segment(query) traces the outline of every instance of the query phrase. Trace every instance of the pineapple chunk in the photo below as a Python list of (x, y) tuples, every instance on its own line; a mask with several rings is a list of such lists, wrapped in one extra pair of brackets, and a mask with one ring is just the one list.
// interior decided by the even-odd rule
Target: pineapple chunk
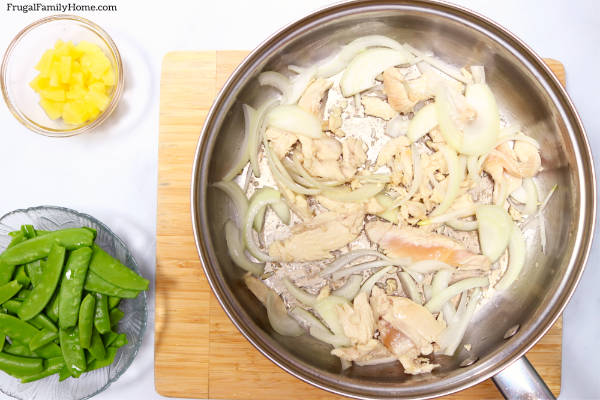
[(112, 64), (99, 46), (84, 40), (75, 45), (70, 41), (66, 42), (58, 40), (52, 49), (45, 51), (35, 68), (40, 72), (29, 84), (32, 89), (40, 95), (40, 104), (51, 119), (62, 118), (66, 124), (80, 125), (87, 121), (95, 118), (109, 106), (112, 89), (116, 80)]

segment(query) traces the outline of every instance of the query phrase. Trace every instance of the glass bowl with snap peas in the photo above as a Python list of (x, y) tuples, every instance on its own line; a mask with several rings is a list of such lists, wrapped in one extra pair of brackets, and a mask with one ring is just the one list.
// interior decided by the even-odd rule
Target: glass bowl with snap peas
[(105, 225), (91, 216), (61, 207), (44, 206), (14, 211), (0, 218), (0, 391), (15, 398), (77, 400), (90, 398), (104, 390), (127, 370), (139, 350), (147, 321), (146, 293), (149, 282), (141, 276), (134, 259), (124, 243)]

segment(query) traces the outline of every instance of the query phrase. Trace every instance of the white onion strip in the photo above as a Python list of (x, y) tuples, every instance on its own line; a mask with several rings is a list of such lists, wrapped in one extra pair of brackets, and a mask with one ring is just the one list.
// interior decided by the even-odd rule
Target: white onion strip
[(350, 340), (344, 336), (332, 334), (326, 326), (309, 312), (299, 307), (296, 307), (290, 311), (290, 315), (304, 325), (308, 326), (310, 335), (321, 341), (329, 344), (335, 347), (342, 347), (350, 345)]
[(446, 212), (452, 205), (458, 195), (460, 185), (464, 179), (464, 173), (465, 165), (461, 161), (466, 160), (463, 158), (459, 159), (455, 151), (447, 146), (440, 147), (440, 149), (447, 163), (449, 173), (448, 180), (448, 184), (446, 194), (442, 202), (431, 214), (433, 216), (438, 216)]
[(471, 216), (475, 214), (476, 207), (473, 205), (464, 208), (452, 211), (430, 218), (418, 222), (419, 226), (438, 223), (444, 223), (450, 220), (457, 218), (461, 218)]
[(352, 301), (360, 291), (363, 277), (360, 275), (351, 275), (343, 286), (333, 291), (331, 294), (335, 296), (342, 297), (350, 301)]
[(273, 258), (261, 250), (256, 242), (255, 242), (253, 234), (253, 226), (255, 218), (260, 212), (263, 207), (270, 205), (280, 200), (280, 192), (274, 189), (268, 187), (259, 188), (260, 193), (257, 193), (249, 204), (248, 211), (245, 218), (243, 237), (245, 241), (245, 244), (249, 252), (260, 261), (273, 261)]
[(477, 230), (479, 225), (477, 220), (471, 221), (466, 221), (455, 218), (449, 220), (445, 221), (445, 224), (451, 228), (458, 231), (470, 231)]
[(258, 77), (258, 81), (261, 86), (271, 86), (275, 88), (281, 92), (282, 96), (282, 103), (286, 103), (289, 96), (291, 87), (291, 83), (289, 79), (284, 75), (278, 72), (272, 71), (267, 71), (262, 73)]
[(423, 303), (423, 298), (415, 282), (408, 272), (402, 271), (397, 274), (399, 278), (400, 282), (405, 293), (412, 301), (420, 305), (424, 304)]
[(425, 306), (430, 312), (439, 312), (444, 304), (455, 296), (467, 290), (477, 287), (489, 286), (489, 281), (488, 277), (474, 277), (472, 278), (468, 278), (457, 282), (443, 290), (426, 303)]
[(263, 275), (264, 267), (264, 263), (256, 263), (250, 260), (246, 255), (244, 251), (244, 247), (239, 230), (231, 220), (228, 220), (225, 225), (225, 235), (228, 252), (234, 263), (243, 269), (257, 276)]
[(257, 121), (250, 135), (248, 143), (249, 159), (253, 173), (256, 177), (260, 177), (260, 168), (258, 158), (260, 148), (260, 144), (264, 135), (267, 126), (266, 121), (266, 116), (273, 108), (279, 104), (278, 100), (273, 100), (265, 103), (259, 108), (256, 114), (256, 119)]
[(504, 290), (511, 286), (513, 282), (517, 279), (525, 263), (526, 251), (526, 246), (525, 239), (520, 229), (515, 225), (513, 225), (513, 230), (510, 239), (508, 247), (509, 260), (507, 268), (502, 278), (495, 286), (497, 290)]
[(282, 281), (284, 285), (288, 291), (295, 299), (304, 304), (313, 308), (317, 301), (317, 296), (308, 293), (295, 285), (286, 277)]
[(343, 202), (349, 202), (358, 203), (369, 200), (382, 191), (385, 186), (385, 183), (377, 182), (379, 183), (367, 183), (355, 190), (351, 190), (344, 186), (330, 188), (322, 190), (322, 195), (332, 200)]
[(382, 268), (369, 277), (363, 284), (360, 289), (361, 292), (365, 292), (369, 297), (375, 283), (380, 280), (383, 276), (393, 270), (395, 267), (391, 266), (387, 266)]
[(293, 181), (285, 169), (285, 168), (279, 159), (273, 155), (268, 143), (265, 143), (265, 153), (267, 157), (268, 164), (274, 179), (280, 184), (292, 191), (297, 193), (310, 195), (314, 195), (320, 193), (320, 189), (310, 189), (302, 186)]
[(281, 335), (294, 337), (302, 335), (305, 331), (296, 320), (290, 317), (287, 312), (285, 305), (279, 296), (271, 290), (267, 296), (265, 306), (267, 311), (267, 315), (272, 328)]
[(244, 120), (244, 137), (236, 160), (230, 169), (225, 175), (222, 180), (225, 181), (230, 181), (241, 172), (249, 160), (249, 141), (252, 131), (254, 130), (257, 123), (256, 118), (257, 120), (256, 110), (247, 104), (243, 104)]
[(339, 257), (320, 272), (320, 276), (323, 277), (331, 274), (337, 271), (344, 266), (348, 264), (361, 257), (374, 256), (372, 257), (386, 258), (383, 254), (375, 250), (369, 249), (357, 249), (344, 254)]
[(425, 54), (406, 43), (404, 43), (403, 46), (407, 51), (420, 58), (425, 62), (429, 64), (447, 75), (461, 82), (466, 84), (471, 83), (464, 75), (460, 73), (460, 70), (434, 57), (426, 55)]
[(219, 181), (211, 185), (227, 194), (229, 198), (233, 201), (237, 213), (236, 218), (237, 226), (241, 228), (247, 212), (248, 206), (248, 201), (245, 194), (242, 190), (235, 182), (231, 181)]
[[(475, 312), (477, 304), (481, 296), (481, 292), (480, 289), (475, 289), (471, 295), (467, 306), (459, 314), (458, 312), (454, 322), (447, 327), (445, 331), (442, 332), (439, 342), (444, 355), (451, 356), (455, 353), (465, 334), (467, 328)], [(466, 292), (462, 296), (466, 298)]]
[(333, 274), (332, 277), (333, 280), (337, 280), (344, 277), (374, 268), (378, 268), (387, 266), (392, 265), (392, 262), (388, 260), (378, 260), (376, 261), (372, 261), (363, 263), (344, 269)]
[(441, 261), (435, 260), (424, 260), (413, 263), (403, 269), (418, 273), (425, 274), (435, 272), (441, 270), (454, 270), (454, 268), (448, 264)]

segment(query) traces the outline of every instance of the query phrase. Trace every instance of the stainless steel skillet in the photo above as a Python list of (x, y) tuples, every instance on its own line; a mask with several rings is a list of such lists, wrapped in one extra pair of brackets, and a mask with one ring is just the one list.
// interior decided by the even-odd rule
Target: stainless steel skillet
[[(314, 385), (333, 392), (359, 398), (425, 398), (443, 395), (467, 388), (493, 376), (504, 394), (511, 398), (519, 397), (523, 390), (537, 391), (537, 398), (552, 396), (543, 385), (527, 387), (536, 374), (522, 356), (538, 341), (560, 315), (573, 292), (584, 268), (592, 238), (595, 218), (595, 180), (590, 151), (582, 124), (567, 94), (539, 56), (506, 30), (481, 16), (456, 6), (416, 0), (412, 1), (361, 1), (338, 4), (318, 11), (282, 29), (253, 51), (237, 69), (218, 96), (208, 116), (197, 148), (192, 183), (192, 216), (197, 247), (206, 274), (214, 292), (232, 321), (256, 348), (283, 369)], [(512, 288), (495, 296), (477, 315), (464, 341), (473, 345), (471, 351), (462, 350), (453, 357), (436, 359), (442, 366), (431, 374), (420, 376), (404, 375), (399, 364), (352, 368), (342, 372), (338, 360), (329, 354), (329, 347), (308, 337), (286, 338), (278, 335), (270, 328), (264, 309), (245, 287), (241, 279), (243, 272), (232, 263), (227, 254), (223, 236), (223, 224), (232, 212), (222, 195), (209, 189), (209, 183), (219, 179), (233, 160), (240, 143), (243, 122), (241, 103), (257, 104), (275, 94), (259, 87), (255, 78), (263, 70), (281, 70), (289, 64), (310, 65), (334, 53), (345, 43), (366, 34), (383, 34), (422, 49), (429, 49), (449, 62), (486, 65), (486, 79), (496, 95), (503, 114), (519, 125), (542, 144), (543, 172), (537, 177), (541, 191), (546, 194), (555, 183), (559, 188), (546, 210), (547, 250), (542, 254), (536, 232), (530, 231), (527, 265), (521, 276)]]

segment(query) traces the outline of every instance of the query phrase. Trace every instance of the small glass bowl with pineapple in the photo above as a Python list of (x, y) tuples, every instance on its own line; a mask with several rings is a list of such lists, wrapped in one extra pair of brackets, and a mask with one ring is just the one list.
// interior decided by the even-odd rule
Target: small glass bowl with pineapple
[(106, 120), (116, 107), (123, 89), (123, 67), (119, 52), (115, 44), (108, 34), (93, 22), (77, 16), (59, 15), (41, 19), (23, 29), (12, 41), (5, 53), (0, 71), (2, 92), (8, 107), (15, 117), (28, 128), (35, 132), (48, 136), (65, 137), (89, 131)]

